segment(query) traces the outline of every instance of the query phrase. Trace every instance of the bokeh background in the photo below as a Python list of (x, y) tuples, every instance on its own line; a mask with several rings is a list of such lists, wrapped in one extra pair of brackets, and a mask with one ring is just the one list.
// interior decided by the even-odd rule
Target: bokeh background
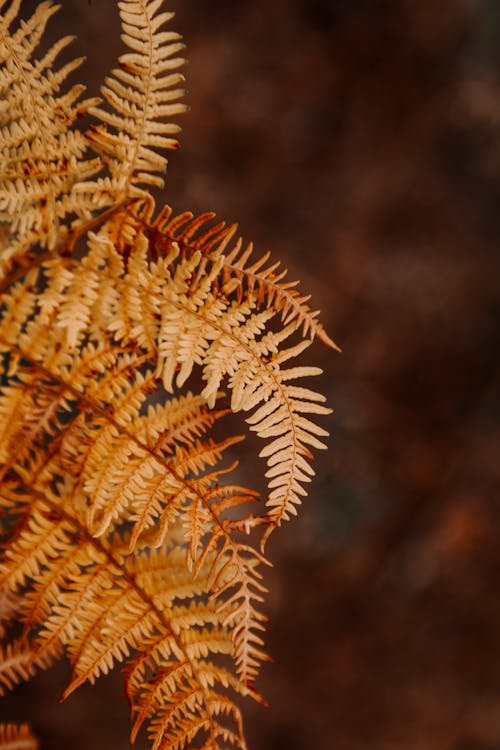
[[(272, 708), (246, 705), (248, 745), (255, 750), (496, 750), (500, 747), (500, 516), (499, 323), (500, 301), (500, 1), (491, 0), (169, 0), (187, 45), (190, 112), (183, 117), (182, 151), (171, 156), (164, 198), (178, 210), (215, 211), (223, 218), (240, 221), (241, 232), (263, 251), (270, 249), (313, 296), (327, 330), (343, 349), (341, 356), (315, 343), (312, 356), (325, 370), (320, 384), (336, 412), (324, 422), (332, 434), (329, 453), (317, 457), (317, 478), (300, 516), (269, 542), (271, 558), (268, 646), (276, 662), (265, 669), (259, 684)], [(98, 690), (83, 688), (63, 705), (56, 704), (67, 674), (53, 669), (0, 704), (2, 719), (30, 719), (45, 748), (83, 750), (128, 747), (126, 710), (118, 676), (101, 680)], [(49, 38), (78, 33), (72, 52), (89, 56), (81, 73), (93, 94), (120, 52), (115, 4), (109, 0), (62, 0), (62, 8), (51, 24)], [(253, 459), (243, 454), (243, 475)], [(37, 2), (24, 0), (26, 15)]]

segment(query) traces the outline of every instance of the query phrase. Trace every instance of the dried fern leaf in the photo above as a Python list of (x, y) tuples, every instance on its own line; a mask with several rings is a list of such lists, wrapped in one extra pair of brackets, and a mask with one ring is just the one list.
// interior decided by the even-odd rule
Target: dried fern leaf
[[(66, 271), (63, 284), (55, 278), (57, 293), (61, 298), (56, 316), (58, 325), (68, 330), (66, 346), (101, 337), (103, 329), (112, 335), (120, 348), (137, 345), (156, 366), (153, 375), (161, 378), (164, 388), (169, 391), (184, 384), (195, 366), (201, 367), (206, 384), (201, 394), (212, 408), (220, 388), (227, 384), (231, 392), (231, 407), (233, 411), (255, 412), (246, 419), (258, 436), (269, 441), (261, 454), (268, 462), (269, 493), (267, 519), (270, 531), (293, 515), (305, 492), (302, 485), (313, 477), (311, 448), (320, 449), (325, 446), (320, 438), (328, 434), (307, 415), (327, 415), (323, 396), (293, 381), (320, 374), (319, 368), (287, 365), (288, 361), (297, 358), (311, 343), (307, 339), (284, 349), (284, 342), (295, 333), (300, 317), (276, 331), (267, 330), (277, 311), (250, 295), (240, 301), (218, 288), (225, 257), (220, 254), (212, 264), (198, 249), (190, 257), (179, 255), (178, 243), (173, 244), (171, 254), (152, 263), (148, 258), (146, 236), (140, 235), (128, 258), (127, 273), (115, 279), (116, 292), (98, 325), (89, 328), (98, 287), (109, 269), (108, 253), (113, 251), (104, 240), (105, 226), (99, 235), (89, 235), (89, 254), (82, 263), (86, 272)], [(36, 327), (31, 325), (21, 337), (24, 351), (32, 351), (41, 337)], [(65, 293), (77, 303), (69, 307), (73, 314), (61, 314)], [(43, 330), (44, 341), (48, 342), (55, 337), (53, 352), (61, 344), (47, 326)], [(86, 280), (72, 291), (73, 278)], [(132, 451), (124, 446), (123, 461), (127, 461)], [(111, 394), (102, 393), (98, 398), (107, 403)], [(48, 283), (42, 297), (51, 296), (51, 287)], [(119, 383), (114, 372), (113, 383)]]
[(37, 750), (38, 746), (38, 742), (31, 732), (28, 725), (24, 724), (17, 725), (10, 723), (6, 723), (0, 724), (0, 750)]
[(36, 650), (32, 643), (26, 641), (26, 639), (22, 639), (5, 644), (5, 648), (0, 648), (0, 695), (4, 695), (8, 691), (12, 690), (16, 685), (31, 678), (34, 674), (37, 668), (47, 668), (51, 663), (50, 659), (45, 656), (41, 658), (36, 658), (35, 654)]
[[(292, 381), (319, 374), (319, 367), (283, 367), (284, 363), (300, 355), (311, 342), (306, 340), (285, 349), (282, 343), (295, 333), (297, 322), (290, 322), (278, 332), (266, 331), (275, 313), (269, 308), (258, 310), (258, 299), (231, 300), (218, 288), (218, 278), (225, 259), (221, 255), (209, 268), (198, 249), (189, 257), (180, 257), (170, 254), (168, 265), (161, 260), (148, 266), (141, 250), (140, 261), (141, 288), (135, 287), (134, 298), (123, 295), (117, 321), (110, 326), (124, 342), (133, 337), (157, 356), (157, 373), (167, 391), (182, 386), (196, 364), (202, 367), (205, 384), (202, 395), (212, 407), (218, 392), (226, 381), (231, 391), (231, 407), (233, 411), (257, 411), (247, 420), (259, 437), (272, 440), (260, 453), (267, 460), (270, 491), (268, 519), (271, 530), (295, 513), (301, 495), (306, 494), (301, 485), (309, 481), (314, 472), (310, 466), (311, 448), (321, 449), (326, 446), (319, 438), (328, 434), (303, 414), (326, 415), (331, 411), (323, 405), (324, 397), (309, 389), (296, 385)], [(133, 287), (133, 276), (139, 268), (133, 260), (132, 271), (123, 278), (127, 289)], [(153, 330), (148, 312), (154, 310)], [(145, 318), (149, 320), (149, 330), (143, 328)]]
[(184, 47), (177, 32), (163, 31), (164, 25), (172, 19), (173, 13), (159, 12), (163, 2), (156, 0), (125, 0), (118, 3), (122, 27), (122, 39), (130, 51), (119, 57), (119, 65), (106, 80), (101, 90), (109, 108), (93, 107), (91, 113), (100, 121), (87, 133), (87, 138), (96, 152), (102, 155), (109, 167), (110, 174), (94, 183), (86, 183), (77, 189), (94, 194), (94, 199), (107, 201), (111, 204), (122, 198), (147, 194), (143, 186), (163, 186), (163, 179), (158, 175), (165, 171), (167, 160), (157, 150), (178, 148), (178, 142), (173, 136), (180, 131), (178, 125), (169, 122), (170, 118), (185, 111), (186, 107), (180, 100), (184, 94), (182, 86), (184, 78), (177, 70), (186, 62), (177, 55)]
[(59, 7), (49, 2), (40, 2), (31, 18), (12, 29), (20, 5), (14, 2), (5, 10), (5, 2), (0, 12), (0, 221), (10, 223), (10, 237), (2, 251), (0, 270), (5, 273), (15, 259), (26, 253), (35, 245), (53, 248), (68, 229), (64, 223), (67, 216), (90, 218), (90, 206), (83, 196), (76, 197), (74, 189), (78, 182), (89, 179), (102, 167), (99, 159), (84, 159), (87, 146), (83, 135), (73, 127), (76, 119), (97, 103), (96, 99), (79, 100), (85, 87), (76, 84), (63, 94), (60, 90), (66, 78), (82, 61), (78, 58), (55, 71), (54, 59), (71, 41), (70, 36), (60, 40), (39, 60), (33, 57), (47, 22)]
[[(266, 561), (259, 556), (248, 557), (251, 549), (233, 543), (223, 515), (229, 510), (234, 511), (254, 500), (254, 494), (240, 487), (219, 485), (220, 469), (211, 470), (221, 459), (222, 451), (234, 442), (234, 438), (217, 443), (196, 438), (226, 412), (209, 412), (200, 397), (187, 397), (149, 411), (146, 417), (137, 414), (142, 402), (141, 384), (148, 380), (139, 379), (138, 399), (130, 399), (136, 382), (121, 378), (117, 369), (105, 370), (97, 381), (95, 369), (85, 368), (77, 356), (77, 368), (64, 370), (71, 378), (71, 386), (45, 384), (45, 394), (40, 383), (37, 387), (36, 398), (53, 416), (55, 408), (85, 390), (81, 376), (86, 373), (88, 393), (93, 392), (94, 403), (87, 394), (84, 399), (95, 413), (82, 412), (72, 421), (59, 424), (57, 428), (64, 435), (60, 453), (55, 450), (52, 462), (44, 461), (44, 470), (51, 479), (72, 472), (76, 479), (70, 494), (72, 501), (85, 510), (86, 526), (94, 535), (104, 535), (116, 524), (128, 519), (133, 525), (129, 549), (133, 551), (143, 535), (156, 526), (154, 543), (161, 545), (169, 528), (182, 518), (188, 550), (188, 566), (197, 570), (209, 554), (217, 555), (212, 567), (214, 578), (224, 578), (220, 570), (232, 571), (232, 579), (223, 587), (215, 586), (214, 591), (224, 611), (224, 618), (232, 622), (238, 672), (244, 684), (251, 687), (257, 674), (257, 662), (268, 657), (252, 643), (254, 626), (260, 629), (265, 619), (257, 610), (262, 598), (255, 592), (264, 590), (258, 580), (256, 565)], [(9, 554), (9, 586), (24, 582), (25, 571), (57, 555), (67, 530), (67, 522), (52, 523), (36, 517), (28, 523), (29, 537), (19, 552), (14, 548)], [(37, 465), (25, 461), (25, 456), (17, 450), (16, 430), (11, 441), (4, 435), (4, 448), (11, 464), (37, 473)], [(58, 565), (54, 560), (48, 573), (39, 573), (40, 585), (45, 585), (53, 603), (58, 596), (57, 582), (61, 579)], [(38, 596), (29, 598), (32, 613), (43, 613), (48, 607)], [(34, 407), (27, 398), (24, 384), (20, 384), (20, 400), (30, 415)], [(111, 421), (97, 405), (114, 403), (114, 415)], [(223, 595), (229, 585), (236, 587), (229, 603)], [(167, 435), (160, 432), (159, 417), (168, 428)], [(251, 669), (247, 653), (253, 653)], [(38, 416), (37, 425), (48, 421)], [(88, 349), (88, 353), (93, 361), (95, 351)], [(239, 512), (241, 525), (247, 523)], [(12, 412), (9, 424), (16, 423)], [(186, 447), (187, 434), (191, 436)]]
[(235, 239), (238, 225), (227, 225), (223, 222), (213, 223), (214, 214), (209, 213), (194, 217), (189, 211), (175, 216), (170, 206), (165, 206), (147, 230), (156, 255), (168, 253), (173, 241), (177, 244), (182, 254), (189, 256), (198, 251), (213, 263), (222, 255), (223, 259), (218, 280), (221, 290), (228, 294), (235, 291), (239, 301), (250, 296), (256, 296), (258, 306), (271, 308), (279, 313), (285, 325), (293, 321), (304, 337), (317, 337), (324, 343), (339, 352), (338, 347), (328, 335), (318, 320), (319, 311), (313, 311), (308, 304), (310, 296), (301, 294), (297, 289), (298, 281), (284, 281), (287, 271), (279, 268), (280, 262), (268, 263), (271, 254), (266, 253), (256, 261), (253, 256), (253, 247), (251, 243), (245, 247), (241, 238)]
[[(245, 694), (262, 701), (254, 685), (262, 662), (268, 660), (263, 637), (267, 618), (261, 609), (267, 593), (262, 571), (268, 560), (252, 546), (260, 534), (262, 547), (270, 532), (294, 513), (312, 476), (312, 450), (322, 448), (326, 431), (314, 421), (329, 412), (321, 395), (303, 385), (303, 379), (320, 374), (319, 368), (300, 364), (298, 358), (316, 336), (335, 349), (306, 297), (267, 254), (258, 259), (235, 237), (236, 227), (214, 222), (212, 214), (174, 216), (167, 206), (155, 220), (150, 188), (161, 184), (166, 161), (157, 150), (178, 146), (170, 118), (183, 111), (178, 35), (163, 29), (171, 14), (161, 12), (162, 0), (126, 0), (118, 3), (127, 52), (102, 88), (107, 107), (90, 107), (100, 122), (83, 138), (73, 124), (95, 101), (78, 102), (83, 88), (78, 85), (61, 94), (62, 84), (79, 60), (55, 70), (55, 59), (70, 39), (61, 39), (39, 61), (34, 59), (39, 39), (56, 6), (41, 1), (31, 19), (16, 25), (20, 2), (0, 0), (0, 159), (0, 377), (0, 505), (3, 549), (0, 561), (0, 590), (8, 592), (1, 615), (0, 687), (7, 689), (66, 654), (72, 664), (72, 677), (64, 696), (122, 664), (132, 719), (132, 740), (145, 725), (155, 750), (246, 748), (236, 696)], [(241, 436), (213, 437), (210, 432), (229, 411), (246, 413), (248, 426), (263, 440), (269, 488), (268, 504), (230, 478), (237, 464), (223, 458)], [(198, 368), (202, 381), (199, 392), (176, 396)], [(229, 391), (230, 409), (219, 407), (222, 387)], [(21, 639), (11, 643), (14, 617), (22, 629)], [(89, 143), (97, 157), (86, 162), (85, 149)]]
[[(65, 693), (69, 694), (84, 681), (94, 682), (99, 675), (107, 673), (116, 662), (127, 661), (127, 690), (135, 716), (134, 734), (145, 719), (151, 722), (152, 732), (161, 731), (166, 748), (184, 748), (192, 738), (209, 737), (214, 748), (222, 748), (218, 741), (230, 731), (243, 747), (240, 712), (225, 693), (227, 687), (244, 694), (248, 692), (244, 685), (212, 660), (219, 654), (231, 655), (233, 649), (230, 630), (216, 601), (207, 596), (212, 561), (207, 558), (194, 581), (185, 564), (185, 550), (170, 543), (153, 554), (139, 553), (133, 556), (126, 552), (127, 542), (108, 545), (93, 539), (77, 515), (61, 510), (59, 497), (45, 485), (43, 496), (34, 488), (32, 505), (22, 525), (28, 531), (20, 536), (2, 565), (2, 582), (25, 587), (39, 598), (50, 596), (45, 577), (54, 560), (67, 562), (62, 577), (63, 584), (55, 602), (50, 601), (50, 608), (38, 607), (38, 615), (33, 622), (32, 598), (26, 597), (20, 613), (27, 627), (34, 630), (37, 646), (27, 666), (58, 656), (65, 649), (73, 666), (72, 680)], [(23, 670), (25, 662), (18, 660), (10, 667), (6, 681), (8, 685)], [(172, 711), (183, 719), (171, 727)], [(227, 715), (235, 726), (226, 726)], [(65, 534), (73, 534), (73, 540), (65, 539)], [(196, 702), (187, 696), (197, 695)], [(77, 542), (78, 555), (73, 554)]]

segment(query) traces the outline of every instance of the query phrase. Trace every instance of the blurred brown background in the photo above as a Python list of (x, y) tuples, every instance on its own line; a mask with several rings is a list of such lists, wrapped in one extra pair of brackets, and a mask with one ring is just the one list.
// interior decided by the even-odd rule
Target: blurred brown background
[[(281, 259), (321, 309), (327, 330), (344, 350), (339, 356), (315, 344), (314, 357), (326, 370), (321, 384), (336, 412), (325, 422), (332, 433), (330, 453), (317, 458), (318, 476), (301, 516), (273, 539), (269, 549), (276, 565), (271, 575), (269, 648), (276, 662), (265, 669), (259, 686), (272, 705), (269, 710), (246, 705), (248, 741), (252, 750), (496, 750), (500, 747), (500, 601), (497, 593), (500, 568), (499, 446), (500, 170), (500, 1), (485, 0), (169, 0), (187, 45), (190, 112), (183, 117), (182, 151), (170, 159), (165, 199), (181, 210), (215, 210), (223, 219), (239, 220), (243, 234)], [(31, 719), (44, 748), (128, 748), (126, 714), (118, 678), (101, 680), (99, 691), (84, 688), (61, 706), (53, 704), (62, 690), (65, 674), (52, 670), (2, 704), (5, 719)], [(77, 33), (72, 52), (89, 56), (83, 71), (93, 94), (118, 53), (116, 5), (110, 0), (63, 0), (50, 34)], [(25, 1), (26, 14), (37, 3)]]

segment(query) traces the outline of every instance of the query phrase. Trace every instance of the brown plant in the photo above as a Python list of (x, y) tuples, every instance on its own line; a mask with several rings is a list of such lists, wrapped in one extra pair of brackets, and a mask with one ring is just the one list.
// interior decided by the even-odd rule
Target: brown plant
[[(236, 694), (263, 700), (254, 686), (262, 660), (268, 659), (262, 638), (267, 616), (260, 610), (266, 594), (261, 572), (268, 535), (296, 512), (313, 474), (311, 448), (322, 449), (325, 431), (309, 418), (329, 413), (322, 395), (296, 382), (320, 372), (318, 367), (288, 363), (306, 350), (315, 336), (335, 348), (303, 296), (267, 254), (259, 258), (235, 236), (236, 227), (215, 222), (212, 214), (175, 216), (168, 206), (156, 212), (151, 189), (162, 186), (166, 160), (159, 150), (177, 147), (178, 126), (169, 119), (185, 111), (180, 36), (163, 28), (173, 15), (162, 11), (162, 0), (127, 0), (118, 3), (126, 51), (102, 87), (103, 101), (81, 98), (84, 86), (60, 89), (80, 59), (56, 68), (54, 59), (70, 40), (64, 37), (38, 58), (34, 57), (46, 24), (57, 8), (49, 2), (40, 2), (29, 20), (19, 20), (20, 1), (0, 2), (1, 109), (0, 256), (2, 383), (0, 394), (0, 503), (2, 518), (0, 688), (8, 689), (66, 655), (72, 664), (72, 677), (64, 696), (123, 662), (132, 722), (132, 740), (145, 722), (154, 748), (244, 748), (245, 743)], [(211, 430), (229, 412), (246, 412), (245, 423), (266, 442), (259, 455), (266, 459), (269, 496), (261, 505), (256, 493), (229, 479), (235, 464), (224, 464), (224, 454), (241, 436), (215, 437)], [(5, 726), (0, 740), (25, 742), (26, 731)], [(198, 392), (183, 390), (195, 368), (202, 374)], [(84, 114), (97, 121), (83, 132), (77, 125)]]

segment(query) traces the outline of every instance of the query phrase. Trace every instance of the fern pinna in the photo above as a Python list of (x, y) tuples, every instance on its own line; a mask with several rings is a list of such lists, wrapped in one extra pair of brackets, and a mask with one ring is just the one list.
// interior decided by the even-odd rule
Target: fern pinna
[[(235, 236), (235, 227), (216, 222), (212, 215), (173, 214), (168, 206), (157, 212), (150, 188), (162, 186), (166, 160), (161, 150), (177, 147), (178, 126), (169, 120), (184, 110), (181, 41), (166, 25), (173, 15), (162, 10), (162, 0), (126, 0), (118, 3), (126, 51), (102, 87), (103, 101), (81, 98), (84, 86), (61, 87), (80, 60), (58, 67), (55, 58), (70, 40), (66, 37), (36, 57), (43, 30), (57, 6), (41, 1), (28, 21), (20, 18), (20, 0), (0, 0), (0, 125), (1, 129), (0, 236), (2, 386), (0, 393), (0, 500), (2, 516), (0, 687), (5, 691), (66, 655), (72, 664), (72, 677), (64, 695), (122, 663), (134, 737), (145, 724), (154, 748), (245, 748), (237, 694), (262, 700), (254, 684), (262, 661), (267, 659), (263, 639), (265, 542), (273, 530), (294, 514), (313, 474), (311, 449), (324, 447), (325, 430), (312, 419), (328, 413), (323, 397), (301, 381), (320, 372), (317, 367), (290, 364), (316, 337), (335, 348), (303, 296), (268, 256), (258, 257)], [(229, 411), (246, 413), (245, 422), (265, 442), (260, 454), (266, 460), (269, 495), (263, 504), (254, 492), (231, 481), (232, 464), (223, 455), (240, 437), (215, 438), (212, 429)], [(2, 726), (0, 744), (35, 747), (26, 727)], [(183, 389), (195, 367), (202, 375), (199, 393)], [(81, 115), (93, 116), (95, 123), (82, 133), (77, 127)]]

